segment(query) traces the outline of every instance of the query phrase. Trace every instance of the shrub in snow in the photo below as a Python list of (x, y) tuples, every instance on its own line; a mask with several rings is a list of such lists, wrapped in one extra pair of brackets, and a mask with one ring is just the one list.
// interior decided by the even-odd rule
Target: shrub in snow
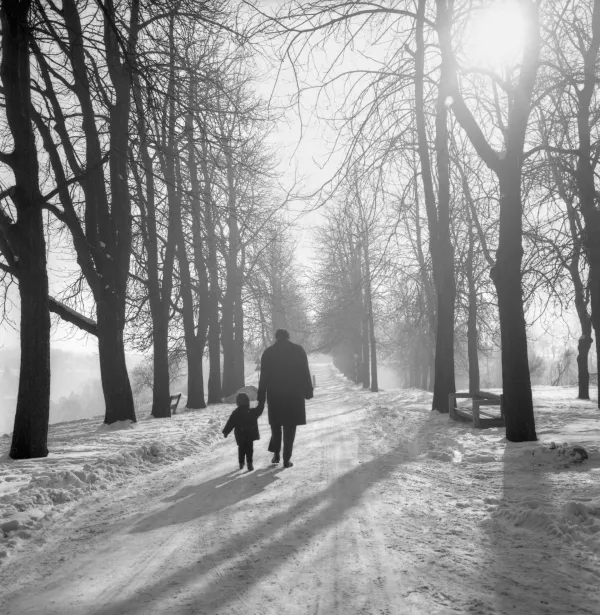
[(551, 442), (548, 449), (557, 451), (558, 455), (564, 458), (571, 458), (572, 463), (581, 463), (589, 457), (587, 450), (582, 445), (575, 445), (569, 446), (566, 442), (561, 445), (557, 445), (555, 442)]
[(569, 445), (567, 442), (560, 444), (552, 442), (548, 445), (542, 445), (533, 449), (531, 453), (537, 463), (558, 464), (567, 466), (571, 464), (577, 464), (581, 463), (589, 458), (588, 452), (582, 445)]

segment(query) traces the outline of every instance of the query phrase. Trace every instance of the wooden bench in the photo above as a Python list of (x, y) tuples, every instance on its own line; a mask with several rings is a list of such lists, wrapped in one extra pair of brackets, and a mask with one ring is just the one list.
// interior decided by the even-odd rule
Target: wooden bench
[[(503, 399), (503, 395), (499, 395), (484, 391), (478, 391), (474, 393), (457, 392), (449, 395), (449, 414), (452, 419), (465, 422), (472, 422), (474, 428), (480, 428), (501, 427), (505, 426)], [(456, 407), (456, 399), (467, 398), (473, 400), (471, 412), (465, 408), (460, 408)], [(500, 416), (481, 410), (481, 406), (500, 406)]]
[(178, 393), (180, 394), (170, 396), (170, 410), (172, 415), (177, 413), (177, 408), (181, 397), (181, 393)]

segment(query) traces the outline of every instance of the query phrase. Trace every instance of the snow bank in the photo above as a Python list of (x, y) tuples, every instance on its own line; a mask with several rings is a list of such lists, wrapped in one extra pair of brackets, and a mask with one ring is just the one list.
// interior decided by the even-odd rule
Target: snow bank
[(479, 484), (479, 497), (457, 500), (456, 507), (469, 514), (478, 514), (476, 510), (484, 510), (510, 534), (526, 531), (538, 533), (547, 540), (555, 540), (582, 555), (600, 556), (600, 417), (596, 402), (576, 400), (577, 392), (574, 387), (535, 387), (534, 392), (534, 407), (538, 442), (513, 443), (506, 440), (504, 428), (474, 429), (470, 424), (451, 421), (448, 416), (430, 411), (430, 399), (421, 392), (403, 391), (393, 399), (388, 395), (386, 407), (380, 402), (371, 409), (383, 431), (401, 434), (403, 420), (409, 412), (429, 412), (413, 445), (415, 460), (446, 466), (449, 471), (438, 470), (438, 480), (461, 481), (465, 486)]
[(548, 535), (570, 544), (580, 550), (585, 549), (595, 555), (600, 555), (600, 497), (590, 501), (568, 501), (557, 509), (549, 503), (533, 499), (524, 501), (513, 506), (501, 505), (495, 515), (514, 529), (520, 528)]
[(5, 558), (12, 548), (19, 548), (21, 541), (26, 541), (35, 536), (35, 531), (49, 518), (68, 505), (95, 493), (115, 489), (164, 466), (178, 462), (204, 450), (222, 437), (221, 430), (231, 410), (231, 406), (219, 405), (205, 410), (182, 412), (169, 419), (152, 419), (147, 412), (141, 411), (138, 423), (123, 420), (111, 425), (100, 424), (102, 417), (50, 425), (48, 445), (50, 454), (44, 459), (14, 461), (7, 456), (11, 438), (2, 438), (0, 444), (0, 558)]

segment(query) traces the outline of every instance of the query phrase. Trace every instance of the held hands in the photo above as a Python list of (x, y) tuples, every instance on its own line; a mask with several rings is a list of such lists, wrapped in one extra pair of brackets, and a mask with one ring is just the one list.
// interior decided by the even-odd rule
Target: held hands
[(260, 401), (257, 403), (256, 410), (257, 410), (260, 412), (262, 412), (264, 410), (265, 406), (265, 402), (264, 401)]

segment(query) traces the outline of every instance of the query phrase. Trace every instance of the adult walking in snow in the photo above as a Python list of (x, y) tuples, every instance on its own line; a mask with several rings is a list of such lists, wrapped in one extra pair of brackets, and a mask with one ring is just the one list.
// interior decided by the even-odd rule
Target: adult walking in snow
[(305, 400), (313, 398), (313, 387), (306, 353), (301, 345), (290, 342), (288, 330), (278, 329), (275, 334), (275, 343), (265, 350), (261, 358), (261, 371), (257, 396), (258, 408), (264, 408), (266, 399), (268, 407), (268, 416), (272, 434), (268, 449), (273, 454), (272, 463), (279, 463), (282, 444), (283, 440), (283, 463), (286, 468), (292, 467), (291, 458), (297, 425), (306, 425)]

